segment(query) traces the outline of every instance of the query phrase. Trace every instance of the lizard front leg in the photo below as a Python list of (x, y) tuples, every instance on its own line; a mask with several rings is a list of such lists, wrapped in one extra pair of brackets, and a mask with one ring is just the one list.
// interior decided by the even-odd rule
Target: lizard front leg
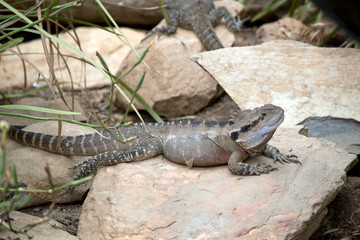
[(259, 175), (264, 173), (268, 173), (277, 169), (265, 164), (257, 164), (256, 166), (252, 166), (246, 163), (241, 162), (246, 159), (249, 155), (248, 153), (244, 153), (240, 151), (236, 151), (231, 154), (231, 155), (228, 162), (228, 167), (230, 171), (234, 174), (239, 175)]
[[(90, 175), (96, 172), (100, 167), (105, 166), (114, 165), (119, 163), (123, 163), (142, 160), (148, 159), (163, 153), (163, 149), (162, 144), (159, 139), (155, 138), (150, 138), (143, 141), (142, 142), (126, 151), (112, 151), (99, 154), (88, 159), (87, 160), (72, 167), (72, 169), (77, 167), (82, 166), (80, 170), (73, 179), (75, 181)], [(72, 191), (74, 187), (70, 187), (65, 193)]]
[(224, 17), (226, 22), (227, 27), (234, 32), (240, 32), (241, 30), (242, 24), (245, 22), (239, 19), (235, 19), (231, 14), (225, 7), (222, 6), (217, 8), (212, 9), (209, 13), (209, 19), (213, 26), (215, 26), (219, 24), (219, 23), (223, 16)]
[(298, 160), (296, 155), (287, 155), (283, 154), (275, 147), (271, 145), (267, 144), (263, 153), (265, 156), (273, 158), (275, 164), (277, 160), (278, 161), (282, 164), (287, 163), (294, 163), (302, 165), (300, 164), (302, 163)]
[(178, 17), (179, 13), (176, 11), (167, 11), (168, 21), (169, 19), (169, 25), (164, 26), (153, 29), (142, 41), (142, 42), (157, 33), (160, 33), (158, 37), (158, 38), (165, 34), (166, 35), (170, 35), (176, 32), (176, 30), (178, 26)]

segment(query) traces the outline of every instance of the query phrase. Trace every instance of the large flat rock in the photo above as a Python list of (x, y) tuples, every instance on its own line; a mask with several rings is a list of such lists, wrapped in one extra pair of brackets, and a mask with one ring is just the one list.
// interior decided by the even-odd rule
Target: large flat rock
[(232, 48), (200, 53), (193, 55), (192, 59), (209, 72), (239, 106), (244, 109), (253, 108), (268, 103), (274, 104), (284, 108), (286, 117), (282, 126), (292, 126), (310, 116), (330, 116), (360, 120), (360, 71), (360, 53), (359, 49), (327, 48), (316, 47), (300, 42), (279, 40), (269, 42), (256, 46)]
[[(92, 187), (84, 203), (80, 220), (78, 235), (81, 239), (245, 239), (306, 239), (314, 232), (327, 211), (326, 207), (334, 198), (344, 183), (347, 171), (356, 161), (356, 156), (347, 153), (332, 143), (322, 140), (307, 138), (298, 134), (300, 127), (288, 129), (278, 129), (270, 143), (278, 147), (283, 153), (297, 154), (303, 165), (275, 165), (279, 170), (266, 175), (256, 176), (240, 176), (232, 175), (226, 166), (191, 169), (168, 161), (161, 156), (147, 161), (116, 165), (100, 169), (94, 179)], [(251, 157), (247, 162), (253, 164), (260, 162), (272, 163), (272, 160), (264, 156)]]

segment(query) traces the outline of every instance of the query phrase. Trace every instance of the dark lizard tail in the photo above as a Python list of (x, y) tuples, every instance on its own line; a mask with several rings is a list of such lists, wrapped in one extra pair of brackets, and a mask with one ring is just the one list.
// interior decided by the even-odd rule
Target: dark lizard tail
[[(58, 144), (58, 136), (32, 132), (23, 130), (16, 127), (11, 126), (8, 133), (9, 137), (14, 140), (22, 144), (44, 150), (50, 152), (57, 153), (65, 155), (76, 155), (85, 156), (94, 155), (106, 151), (106, 145), (111, 145), (109, 144), (117, 145), (113, 139), (107, 139), (103, 138), (97, 134), (91, 134), (72, 136), (62, 136)], [(117, 149), (117, 147), (110, 146), (114, 148), (112, 149)]]

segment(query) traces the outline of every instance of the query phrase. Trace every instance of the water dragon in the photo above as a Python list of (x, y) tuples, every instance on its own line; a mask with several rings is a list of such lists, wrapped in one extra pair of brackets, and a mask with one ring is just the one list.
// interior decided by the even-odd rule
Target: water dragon
[(213, 0), (165, 0), (166, 9), (166, 14), (168, 18), (169, 25), (154, 29), (145, 39), (158, 32), (168, 35), (175, 33), (178, 25), (182, 27), (192, 29), (202, 43), (206, 50), (213, 50), (223, 48), (222, 44), (215, 32), (213, 26), (218, 25), (223, 17), (225, 18), (226, 24), (229, 29), (234, 32), (240, 32), (243, 21), (235, 19), (226, 8), (222, 6), (215, 8)]
[(111, 130), (117, 137), (121, 138), (120, 131), (127, 137), (136, 136), (135, 140), (126, 143), (122, 143), (111, 137), (110, 133), (104, 130), (100, 131), (101, 135), (96, 133), (76, 136), (62, 136), (58, 146), (58, 136), (26, 131), (13, 127), (9, 130), (10, 138), (26, 145), (55, 153), (66, 155), (78, 155), (91, 156), (85, 161), (72, 167), (82, 167), (72, 180), (77, 180), (94, 173), (101, 167), (121, 163), (144, 160), (162, 154), (170, 161), (190, 167), (207, 167), (227, 164), (230, 171), (238, 175), (258, 175), (276, 170), (272, 166), (265, 164), (253, 166), (243, 162), (252, 154), (261, 153), (281, 163), (300, 163), (295, 155), (284, 155), (275, 147), (267, 144), (280, 124), (284, 119), (284, 109), (274, 105), (268, 104), (251, 110), (241, 110), (235, 113), (233, 117), (227, 121), (199, 120), (183, 120), (158, 123), (153, 122), (141, 123), (135, 123), (129, 126)]

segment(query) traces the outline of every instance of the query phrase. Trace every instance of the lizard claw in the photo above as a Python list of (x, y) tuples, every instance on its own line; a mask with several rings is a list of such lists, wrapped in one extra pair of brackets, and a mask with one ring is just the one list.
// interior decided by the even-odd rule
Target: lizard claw
[(246, 19), (241, 19), (239, 15), (237, 15), (237, 17), (235, 19), (236, 31), (234, 32), (240, 32), (244, 23), (248, 21), (250, 18), (251, 17), (244, 18)]
[(301, 162), (299, 161), (297, 156), (292, 154), (293, 155), (287, 155), (283, 154), (275, 147), (268, 144), (267, 144), (263, 154), (269, 157), (272, 157), (274, 161), (275, 164), (278, 160), (281, 164), (290, 163), (300, 164), (301, 166)]
[(297, 156), (292, 154), (293, 155), (287, 155), (280, 153), (279, 153), (274, 156), (273, 155), (274, 162), (275, 164), (277, 160), (278, 161), (282, 164), (289, 163), (293, 163), (302, 165), (303, 164), (299, 161)]

